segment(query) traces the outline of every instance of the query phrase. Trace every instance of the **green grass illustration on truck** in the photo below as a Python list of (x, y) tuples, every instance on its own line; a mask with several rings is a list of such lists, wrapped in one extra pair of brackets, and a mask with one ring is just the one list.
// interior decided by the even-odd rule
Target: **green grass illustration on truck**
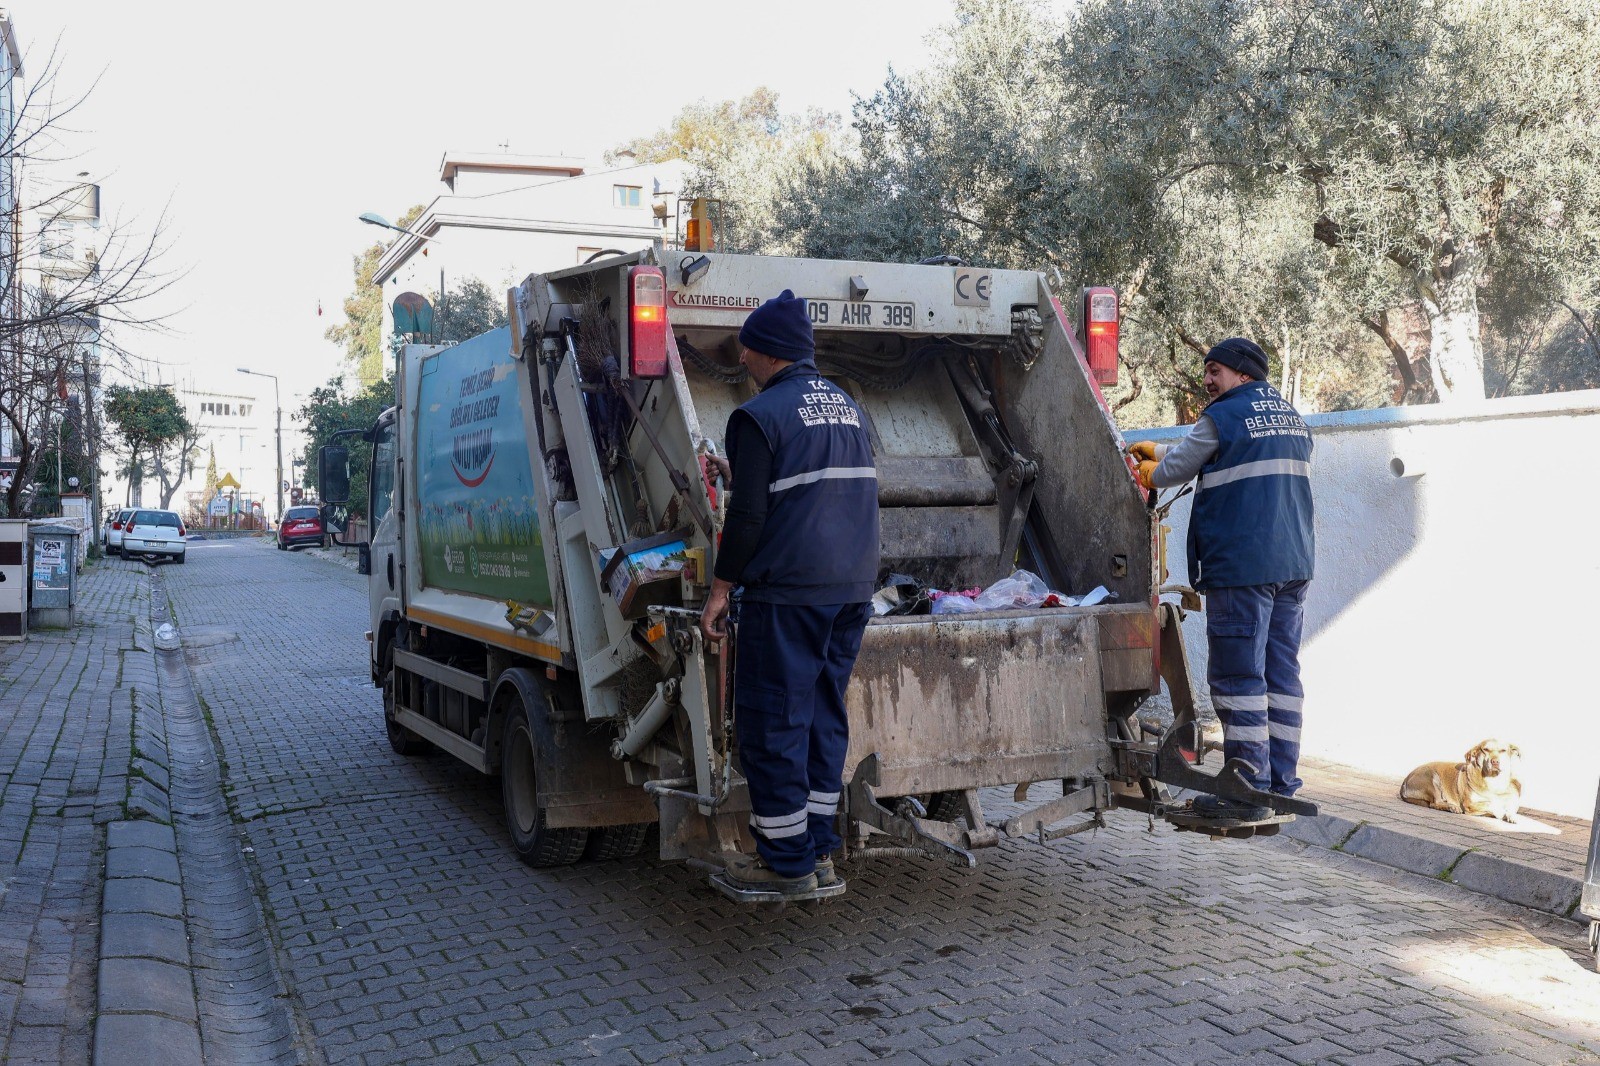
[(526, 437), (515, 393), (515, 376), (503, 335), (497, 331), (429, 357), (423, 365), (419, 399), (419, 476), (421, 488), (417, 522), (424, 583), (432, 587), (549, 607), (551, 599)]

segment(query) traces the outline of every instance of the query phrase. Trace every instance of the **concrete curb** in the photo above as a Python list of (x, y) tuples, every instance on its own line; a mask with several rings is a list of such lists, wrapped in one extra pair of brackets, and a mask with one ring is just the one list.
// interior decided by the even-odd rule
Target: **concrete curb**
[[(191, 963), (176, 839), (171, 823), (170, 759), (162, 712), (151, 695), (132, 689), (133, 737), (125, 803), (128, 819), (108, 824), (96, 998), (93, 1063), (98, 1066), (137, 1062), (161, 1062), (184, 1066), (203, 1063), (197, 998), (190, 970)], [(138, 627), (135, 636), (137, 650), (154, 660), (154, 638), (148, 627)]]
[(1284, 827), (1283, 835), (1306, 844), (1357, 856), (1374, 862), (1454, 884), (1469, 891), (1564, 918), (1571, 918), (1577, 909), (1583, 886), (1581, 878), (1563, 875), (1469, 848), (1461, 848), (1365, 821), (1355, 822), (1331, 814), (1312, 819), (1300, 818)]

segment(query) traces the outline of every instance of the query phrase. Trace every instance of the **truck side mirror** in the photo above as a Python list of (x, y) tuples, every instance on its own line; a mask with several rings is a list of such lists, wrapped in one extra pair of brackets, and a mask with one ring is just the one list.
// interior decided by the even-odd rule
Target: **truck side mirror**
[(341, 504), (348, 502), (350, 493), (349, 450), (339, 445), (325, 445), (318, 450), (318, 486), (320, 498), (324, 503)]

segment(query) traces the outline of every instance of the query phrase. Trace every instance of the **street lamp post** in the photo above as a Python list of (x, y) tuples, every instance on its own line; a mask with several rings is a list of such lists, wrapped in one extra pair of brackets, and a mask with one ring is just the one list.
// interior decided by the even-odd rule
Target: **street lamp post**
[(283, 512), (283, 467), (281, 425), (281, 402), (279, 394), (279, 380), (277, 375), (244, 368), (238, 368), (239, 373), (272, 378), (274, 382), (276, 457), (276, 519), (281, 523)]
[[(384, 228), (434, 244), (444, 243), (435, 238), (413, 231), (392, 223), (376, 213), (366, 212), (358, 216), (359, 221)], [(440, 273), (439, 308), (439, 320), (438, 331), (441, 341), (446, 317), (445, 271), (441, 264)]]

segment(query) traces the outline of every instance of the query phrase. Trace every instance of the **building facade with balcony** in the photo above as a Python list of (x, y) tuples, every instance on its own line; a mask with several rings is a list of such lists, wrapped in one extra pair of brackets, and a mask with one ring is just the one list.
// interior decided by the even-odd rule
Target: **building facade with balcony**
[[(434, 198), (406, 234), (399, 235), (380, 260), (373, 278), (383, 292), (385, 350), (392, 350), (394, 298), (409, 290), (431, 296), (475, 277), (496, 292), (518, 283), (529, 274), (573, 266), (604, 250), (636, 251), (669, 234), (670, 221), (653, 208), (660, 203), (673, 212), (688, 166), (680, 160), (620, 166), (592, 173), (583, 161), (574, 158), (446, 152), (438, 176), (446, 191)], [(435, 322), (450, 309), (435, 307)]]

